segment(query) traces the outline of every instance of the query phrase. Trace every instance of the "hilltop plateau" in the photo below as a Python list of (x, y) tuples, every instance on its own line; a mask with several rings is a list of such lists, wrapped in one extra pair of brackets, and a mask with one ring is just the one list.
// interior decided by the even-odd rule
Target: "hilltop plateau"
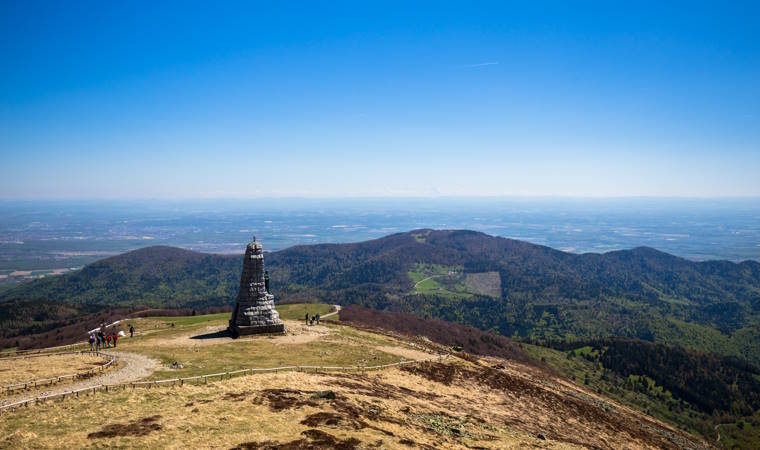
[[(116, 446), (124, 448), (342, 448), (546, 448), (708, 448), (708, 443), (566, 380), (504, 340), (480, 352), (487, 354), (508, 345), (513, 356), (505, 358), (454, 351), (421, 335), (411, 337), (388, 330), (331, 323), (309, 326), (292, 319), (306, 309), (323, 308), (318, 305), (296, 305), (281, 307), (289, 331), (283, 336), (257, 336), (234, 340), (218, 335), (226, 317), (220, 315), (146, 318), (130, 320), (140, 331), (134, 339), (124, 338), (117, 348), (108, 351), (127, 362), (113, 371), (129, 371), (131, 355), (137, 354), (154, 361), (153, 372), (142, 379), (154, 380), (187, 377), (251, 368), (303, 365), (359, 367), (403, 361), (425, 361), (377, 370), (357, 371), (307, 369), (258, 374), (169, 385), (131, 388), (129, 383), (74, 398), (52, 400), (28, 407), (4, 412), (0, 424), (0, 447), (58, 448), (63, 440), (71, 447)], [(435, 329), (440, 324), (428, 323), (426, 329)]]

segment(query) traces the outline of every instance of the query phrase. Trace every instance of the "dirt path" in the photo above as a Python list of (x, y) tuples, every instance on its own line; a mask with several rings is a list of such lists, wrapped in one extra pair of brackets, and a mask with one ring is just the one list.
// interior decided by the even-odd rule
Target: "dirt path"
[(332, 305), (335, 309), (335, 311), (328, 313), (323, 316), (320, 317), (320, 319), (322, 319), (330, 317), (336, 315), (340, 312), (341, 308), (341, 306), (339, 305)]
[(413, 286), (413, 289), (416, 289), (418, 285), (424, 282), (425, 281), (438, 277), (443, 276), (441, 275), (432, 275), (434, 276), (430, 276), (419, 281)]
[(159, 367), (159, 363), (152, 359), (142, 355), (127, 352), (115, 351), (116, 352), (109, 352), (118, 357), (119, 366), (114, 370), (108, 370), (103, 375), (97, 376), (70, 384), (60, 385), (41, 390), (34, 392), (24, 392), (8, 397), (4, 398), (0, 401), (0, 405), (8, 404), (48, 395), (65, 393), (75, 390), (87, 388), (103, 384), (112, 384), (127, 383), (139, 380), (148, 376)]

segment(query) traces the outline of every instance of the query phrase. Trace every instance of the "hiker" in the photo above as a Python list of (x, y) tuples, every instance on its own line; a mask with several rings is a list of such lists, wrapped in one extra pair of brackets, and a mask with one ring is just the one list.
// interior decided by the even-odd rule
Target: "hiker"
[(113, 346), (115, 349), (117, 345), (118, 333), (118, 332), (114, 331), (113, 336)]
[(111, 338), (112, 338), (110, 334), (106, 336), (107, 346), (107, 348), (110, 348), (111, 346)]
[(130, 324), (129, 330), (130, 336), (131, 339), (134, 335), (134, 327)]
[(309, 316), (308, 311), (305, 316), (305, 321), (308, 326), (309, 323)]
[(315, 317), (316, 316), (311, 316), (311, 325), (314, 325)]
[(96, 344), (96, 350), (99, 351), (101, 347), (101, 338), (99, 333), (97, 333), (95, 334)]
[(93, 334), (89, 334), (89, 338), (88, 339), (91, 353), (93, 351), (95, 343), (95, 338)]
[(320, 315), (318, 312), (316, 315), (316, 322), (318, 326), (320, 322)]

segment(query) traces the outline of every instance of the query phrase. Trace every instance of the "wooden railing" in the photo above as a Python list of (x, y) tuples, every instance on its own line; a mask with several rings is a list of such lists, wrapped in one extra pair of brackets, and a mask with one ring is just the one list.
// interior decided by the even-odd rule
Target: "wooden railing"
[(67, 349), (80, 346), (86, 346), (88, 342), (84, 341), (55, 347), (51, 347), (39, 349), (22, 350), (0, 353), (0, 360), (4, 360), (40, 356), (47, 356), (64, 353), (72, 353), (70, 352), (66, 352)]
[(311, 372), (315, 373), (328, 372), (366, 372), (437, 360), (441, 361), (449, 357), (449, 354), (440, 354), (418, 360), (404, 360), (394, 363), (371, 366), (287, 366), (268, 368), (251, 368), (189, 377), (115, 384), (103, 384), (76, 390), (36, 397), (0, 406), (0, 414), (21, 407), (26, 407), (58, 398), (62, 400), (68, 397), (78, 397), (82, 395), (92, 394), (130, 389), (134, 390), (139, 387), (146, 388), (160, 387), (169, 385), (174, 386), (184, 386), (186, 383), (196, 385), (206, 384), (210, 381), (230, 379), (234, 376), (244, 376), (259, 373), (274, 373), (287, 371), (294, 372)]
[(117, 358), (113, 355), (96, 351), (82, 351), (80, 352), (63, 352), (40, 355), (36, 355), (17, 357), (15, 358), (29, 358), (58, 355), (65, 355), (72, 354), (79, 355), (86, 354), (99, 356), (107, 358), (107, 362), (102, 365), (98, 366), (86, 371), (73, 374), (67, 374), (49, 378), (27, 381), (4, 386), (0, 387), (0, 392), (9, 395), (18, 390), (24, 390), (36, 387), (56, 384), (66, 380), (74, 380), (91, 376), (104, 371), (109, 367), (114, 364)]

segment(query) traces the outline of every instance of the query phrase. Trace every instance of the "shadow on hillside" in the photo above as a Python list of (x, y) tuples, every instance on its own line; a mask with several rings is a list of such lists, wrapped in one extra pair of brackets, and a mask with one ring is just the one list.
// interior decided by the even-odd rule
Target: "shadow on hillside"
[(193, 336), (189, 339), (205, 340), (206, 339), (229, 338), (233, 338), (229, 330), (229, 329), (226, 329), (218, 331), (204, 334)]

